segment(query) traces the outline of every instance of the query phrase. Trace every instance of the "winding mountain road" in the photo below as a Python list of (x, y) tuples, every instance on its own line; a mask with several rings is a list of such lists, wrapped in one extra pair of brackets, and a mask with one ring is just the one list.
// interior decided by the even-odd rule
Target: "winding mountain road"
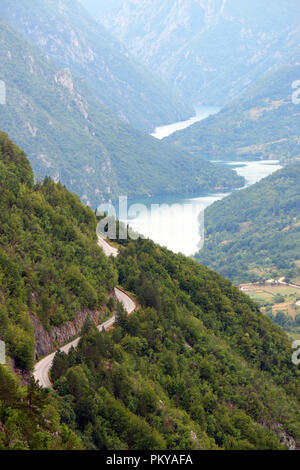
[(114, 256), (112, 257), (117, 257), (119, 253), (117, 249), (113, 247), (109, 244), (100, 236), (98, 236), (98, 245), (103, 249), (104, 253), (107, 257)]
[[(56, 351), (55, 352), (47, 356), (36, 363), (33, 374), (35, 378), (38, 382), (43, 388), (51, 388), (52, 386), (51, 382), (49, 378), (49, 373), (52, 366)], [(135, 310), (136, 306), (135, 302), (123, 291), (118, 288), (114, 288), (114, 293), (116, 298), (123, 306), (126, 312), (130, 314)], [(107, 257), (111, 256), (115, 257), (118, 256), (118, 251), (116, 248), (112, 247), (103, 239), (99, 235), (98, 240), (98, 245), (102, 248), (104, 252)], [(99, 331), (106, 330), (112, 326), (113, 326), (116, 320), (115, 315), (109, 319), (101, 324), (97, 327)], [(76, 348), (80, 340), (80, 337), (74, 340), (66, 345), (62, 347), (58, 350), (62, 352), (68, 353), (72, 347)]]

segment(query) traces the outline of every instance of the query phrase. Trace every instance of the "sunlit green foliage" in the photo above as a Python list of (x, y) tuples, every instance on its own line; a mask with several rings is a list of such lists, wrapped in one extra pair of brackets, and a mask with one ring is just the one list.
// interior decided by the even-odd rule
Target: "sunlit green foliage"
[(63, 419), (82, 436), (87, 449), (154, 449), (158, 447), (172, 449), (282, 449), (282, 432), (299, 443), (300, 439), (300, 377), (298, 369), (291, 362), (291, 346), (285, 334), (258, 311), (258, 307), (227, 280), (181, 255), (176, 255), (146, 240), (125, 243), (117, 260), (120, 284), (136, 295), (141, 307), (129, 317), (119, 312), (116, 329), (109, 333), (99, 333), (92, 325), (86, 328), (77, 351), (56, 356), (52, 374), (62, 405), (67, 403), (70, 410)]
[(281, 449), (286, 447), (283, 441), (300, 446), (300, 372), (291, 362), (291, 345), (285, 333), (260, 312), (257, 306), (224, 278), (182, 255), (176, 255), (148, 240), (126, 241), (120, 246), (120, 255), (114, 260), (107, 259), (97, 246), (95, 217), (92, 211), (84, 207), (78, 198), (47, 178), (43, 183), (34, 184), (31, 170), (25, 155), (2, 133), (0, 137), (0, 286), (0, 338), (4, 339), (17, 366), (24, 369), (32, 368), (34, 339), (29, 313), (36, 315), (48, 330), (75, 317), (78, 309), (101, 307), (111, 289), (118, 283), (135, 296), (139, 307), (130, 317), (111, 301), (108, 308), (116, 310), (117, 324), (111, 332), (99, 332), (91, 321), (85, 323), (77, 350), (71, 349), (69, 355), (57, 353), (51, 373), (56, 392), (42, 392), (30, 378), (23, 389), (7, 369), (0, 368), (0, 447), (22, 449), (82, 448), (98, 449)]
[(25, 154), (12, 143), (5, 134), (0, 133), (0, 290), (1, 294), (0, 307), (0, 338), (7, 342), (8, 353), (15, 359), (17, 366), (23, 369), (32, 367), (34, 352), (34, 341), (33, 330), (29, 317), (29, 312), (37, 317), (49, 331), (53, 325), (60, 325), (75, 317), (80, 309), (100, 309), (107, 297), (107, 293), (115, 286), (117, 278), (111, 261), (106, 259), (101, 249), (96, 246), (96, 218), (93, 212), (83, 206), (78, 197), (68, 192), (62, 185), (53, 183), (48, 177), (44, 182), (34, 185), (32, 172)]
[(300, 220), (299, 216), (300, 204), (300, 164), (293, 164), (277, 172), (249, 188), (235, 193), (224, 199), (215, 203), (205, 211), (205, 218), (206, 240), (203, 248), (196, 256), (197, 260), (237, 283), (244, 282), (265, 280), (284, 276), (290, 281), (300, 276)]

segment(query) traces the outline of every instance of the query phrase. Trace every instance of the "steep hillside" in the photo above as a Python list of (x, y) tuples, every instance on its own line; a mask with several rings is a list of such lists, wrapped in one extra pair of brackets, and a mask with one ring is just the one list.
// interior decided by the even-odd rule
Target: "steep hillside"
[[(31, 168), (23, 152), (1, 132), (0, 137), (0, 199), (1, 203), (0, 270), (1, 297), (0, 306), (0, 338), (6, 342), (8, 355), (15, 360), (0, 368), (0, 448), (35, 449), (177, 449), (293, 449), (300, 446), (300, 370), (292, 364), (290, 343), (285, 333), (260, 314), (257, 306), (228, 281), (192, 260), (163, 249), (148, 240), (124, 241), (119, 247), (120, 255), (114, 260), (107, 259), (97, 244), (95, 231), (96, 219), (92, 211), (84, 207), (77, 197), (49, 179), (34, 185)], [(32, 366), (34, 346), (32, 321), (37, 321), (48, 331), (70, 320), (74, 321), (78, 312), (83, 310), (90, 312), (84, 325), (78, 350), (71, 350), (68, 356), (58, 352), (55, 358), (52, 374), (55, 390), (41, 391), (27, 374), (27, 386), (21, 387), (9, 371), (10, 363), (28, 372)], [(103, 308), (110, 290), (118, 283), (136, 297), (139, 309), (129, 317), (111, 301)], [(93, 323), (109, 308), (117, 312), (117, 325), (111, 332), (99, 333)]]
[(185, 130), (176, 133), (165, 140), (170, 143), (174, 143), (197, 155), (207, 158), (222, 158), (227, 159), (240, 158), (274, 158), (283, 161), (291, 159), (300, 159), (299, 137), (300, 115), (300, 102), (299, 98), (300, 80), (300, 66), (285, 66), (265, 75), (236, 100), (228, 105), (217, 115), (212, 116), (202, 122), (196, 124)]
[(33, 325), (39, 324), (49, 333), (53, 327), (58, 327), (70, 320), (75, 320), (80, 312), (88, 310), (100, 314), (110, 292), (116, 284), (116, 273), (110, 261), (106, 259), (101, 249), (97, 247), (96, 228), (96, 219), (93, 212), (83, 206), (78, 197), (66, 191), (60, 184), (56, 185), (49, 179), (34, 186), (32, 171), (24, 153), (10, 141), (5, 134), (0, 133), (0, 201), (1, 206), (0, 241), (0, 269), (1, 291), (0, 320), (0, 338), (6, 342), (8, 354), (13, 358), (17, 367), (21, 369), (30, 369), (33, 363), (35, 344)]
[(236, 96), (267, 71), (281, 64), (293, 64), (299, 61), (299, 33), (300, 5), (298, 0), (266, 0), (262, 2), (258, 0), (247, 1), (235, 0), (128, 0), (108, 1), (80, 0), (84, 5), (122, 41), (127, 45), (134, 55), (161, 75), (165, 80), (174, 85), (192, 102), (210, 105), (222, 105)]
[(20, 381), (5, 367), (0, 364), (0, 451), (7, 450), (82, 450), (84, 447), (80, 438), (65, 424), (61, 424), (58, 401), (48, 393), (39, 389), (32, 379), (27, 386), (21, 386)]
[(151, 131), (157, 126), (177, 121), (189, 117), (193, 114), (193, 109), (185, 105), (171, 92), (171, 88), (166, 85), (132, 57), (127, 50), (88, 14), (76, 0), (10, 0), (0, 1), (0, 15), (8, 19), (13, 26), (25, 35), (28, 41), (39, 47), (61, 68), (68, 68), (80, 78), (81, 82), (87, 86), (89, 91), (123, 120), (139, 129)]
[(66, 410), (63, 420), (82, 433), (84, 444), (90, 449), (167, 449), (171, 450), (196, 449), (277, 449), (298, 447), (300, 442), (299, 369), (291, 363), (291, 347), (285, 333), (264, 317), (250, 299), (239, 291), (227, 280), (183, 256), (174, 254), (145, 239), (125, 245), (117, 259), (120, 283), (136, 295), (141, 307), (129, 317), (119, 312), (117, 326), (112, 332), (100, 333), (91, 325), (87, 324), (77, 352), (56, 355), (52, 376)]
[(299, 215), (300, 211), (300, 164), (293, 164), (275, 173), (249, 188), (232, 194), (228, 197), (215, 203), (205, 211), (205, 221), (206, 239), (204, 249), (199, 252), (196, 259), (237, 283), (251, 281), (256, 281), (285, 276), (291, 280), (297, 278), (300, 274), (300, 219)]
[(85, 87), (69, 70), (57, 68), (47, 58), (4, 22), (0, 22), (0, 57), (2, 65), (0, 72), (0, 78), (6, 82), (7, 94), (6, 105), (0, 107), (0, 128), (9, 134), (27, 153), (33, 166), (36, 176), (49, 175), (57, 181), (59, 180), (71, 190), (79, 195), (83, 201), (95, 208), (104, 200), (115, 199), (120, 195), (136, 196), (169, 193), (190, 193), (205, 190), (213, 190), (216, 186), (237, 187), (243, 182), (232, 170), (219, 169), (206, 162), (199, 161), (172, 146), (161, 142), (127, 125), (110, 113)]

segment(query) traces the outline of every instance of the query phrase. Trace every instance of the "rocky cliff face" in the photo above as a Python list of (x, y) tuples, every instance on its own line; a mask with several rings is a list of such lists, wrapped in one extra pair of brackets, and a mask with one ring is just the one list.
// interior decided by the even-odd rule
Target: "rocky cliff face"
[(138, 58), (158, 72), (164, 79), (177, 86), (185, 96), (195, 103), (199, 102), (213, 105), (222, 104), (235, 96), (265, 72), (281, 63), (297, 61), (297, 55), (299, 51), (298, 26), (300, 15), (300, 3), (296, 0), (287, 1), (281, 0), (260, 2), (259, 0), (246, 1), (236, 0), (125, 0), (108, 4), (105, 0), (100, 0), (96, 3), (92, 0), (81, 0), (117, 37), (123, 41)]
[(99, 311), (94, 311), (84, 310), (86, 311), (79, 312), (75, 319), (59, 327), (53, 327), (50, 333), (46, 330), (39, 320), (33, 315), (30, 316), (34, 329), (34, 333), (36, 341), (35, 354), (35, 360), (50, 353), (56, 348), (65, 344), (80, 333), (87, 318), (89, 318), (94, 321), (97, 326), (103, 317), (103, 313)]

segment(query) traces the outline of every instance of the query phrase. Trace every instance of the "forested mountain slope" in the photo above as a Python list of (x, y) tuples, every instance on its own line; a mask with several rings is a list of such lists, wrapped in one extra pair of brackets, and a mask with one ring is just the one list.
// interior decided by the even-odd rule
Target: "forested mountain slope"
[(221, 201), (216, 202), (205, 211), (205, 219), (206, 240), (203, 248), (196, 256), (197, 260), (237, 283), (263, 280), (285, 276), (291, 280), (297, 278), (300, 274), (299, 264), (300, 260), (300, 164), (294, 164), (288, 166), (249, 188), (234, 193)]
[(0, 21), (0, 57), (2, 65), (0, 72), (0, 79), (5, 80), (7, 90), (6, 105), (0, 107), (0, 128), (8, 133), (27, 153), (33, 166), (36, 176), (49, 175), (57, 181), (59, 180), (71, 190), (79, 195), (84, 202), (94, 207), (98, 206), (103, 200), (115, 199), (120, 195), (132, 196), (175, 193), (180, 194), (211, 190), (218, 186), (235, 187), (242, 184), (242, 179), (229, 169), (217, 168), (208, 163), (197, 160), (174, 147), (159, 141), (131, 127), (118, 119), (104, 107), (70, 71), (55, 67), (44, 54), (30, 44), (4, 21)]
[(78, 310), (101, 311), (111, 289), (118, 283), (137, 299), (140, 307), (130, 318), (118, 307), (116, 328), (104, 334), (96, 331), (91, 320), (85, 324), (78, 351), (71, 350), (69, 357), (58, 353), (52, 372), (55, 391), (42, 392), (30, 381), (28, 387), (21, 389), (14, 381), (6, 368), (0, 367), (0, 448), (25, 448), (150, 449), (275, 449), (300, 447), (299, 369), (292, 364), (290, 343), (286, 335), (259, 312), (258, 307), (228, 281), (192, 260), (163, 249), (148, 240), (123, 241), (118, 259), (107, 259), (97, 244), (95, 229), (96, 219), (92, 211), (84, 207), (77, 197), (49, 179), (34, 185), (31, 168), (23, 152), (11, 142), (5, 134), (0, 134), (0, 198), (1, 204), (0, 269), (1, 291), (0, 314), (0, 338), (6, 341), (8, 354), (19, 368), (27, 370), (32, 367), (34, 344), (33, 329), (29, 318), (33, 316), (49, 329), (75, 317)]
[(117, 279), (116, 272), (110, 261), (106, 259), (101, 249), (97, 247), (96, 226), (96, 218), (91, 210), (83, 206), (78, 197), (70, 193), (59, 184), (57, 185), (48, 178), (44, 182), (34, 185), (32, 172), (28, 161), (23, 152), (11, 142), (5, 134), (0, 133), (0, 202), (1, 206), (0, 241), (0, 268), (1, 290), (0, 321), (0, 338), (6, 342), (8, 353), (14, 360), (18, 368), (25, 369), (31, 368), (33, 363), (35, 341), (33, 329), (30, 319), (33, 314), (48, 332), (55, 326), (59, 326), (75, 318), (79, 312), (87, 309), (100, 312), (110, 292), (115, 286)]
[(274, 158), (283, 161), (291, 159), (300, 159), (299, 135), (300, 117), (300, 65), (294, 66), (283, 66), (272, 72), (266, 74), (238, 98), (222, 109), (220, 113), (194, 125), (187, 129), (176, 133), (166, 139), (167, 142), (174, 143), (196, 155), (206, 158), (219, 158), (223, 159), (244, 158)]
[(112, 332), (100, 333), (91, 325), (86, 325), (85, 333), (76, 352), (56, 355), (52, 375), (54, 385), (65, 405), (63, 419), (72, 427), (81, 431), (84, 443), (90, 449), (266, 449), (294, 448), (299, 446), (300, 431), (299, 422), (299, 369), (291, 363), (291, 346), (284, 332), (259, 312), (258, 307), (227, 280), (181, 255), (176, 255), (146, 239), (125, 245), (117, 259), (120, 284), (136, 295), (140, 308), (129, 317), (119, 312), (117, 324)]
[(165, 80), (174, 85), (189, 99), (195, 104), (222, 105), (234, 98), (266, 72), (281, 64), (297, 64), (299, 55), (299, 31), (300, 5), (298, 0), (251, 0), (209, 0), (112, 0), (108, 2), (104, 0), (80, 0), (84, 5), (122, 41), (127, 45), (134, 55), (161, 75)]
[(39, 389), (32, 379), (27, 386), (22, 386), (17, 378), (4, 366), (0, 365), (0, 451), (7, 450), (80, 450), (84, 448), (83, 444), (79, 436), (65, 424), (61, 424), (60, 414), (58, 402), (55, 398), (45, 391)]
[(28, 41), (39, 47), (61, 68), (69, 68), (73, 74), (77, 75), (90, 92), (116, 114), (121, 119), (139, 129), (151, 131), (157, 126), (181, 120), (192, 115), (193, 110), (182, 102), (162, 81), (134, 59), (127, 50), (87, 13), (77, 0), (0, 0), (0, 15), (8, 19), (10, 23), (24, 35)]

